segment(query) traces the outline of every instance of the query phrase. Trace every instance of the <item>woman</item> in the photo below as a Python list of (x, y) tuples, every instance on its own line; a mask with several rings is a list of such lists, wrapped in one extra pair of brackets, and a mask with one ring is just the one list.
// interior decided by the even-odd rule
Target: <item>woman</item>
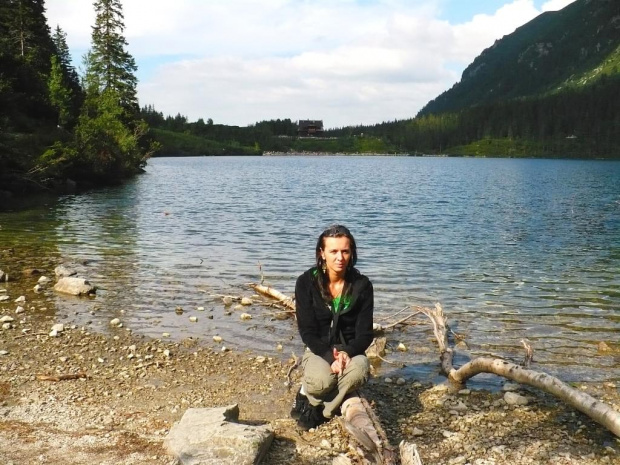
[(364, 353), (373, 340), (373, 287), (369, 279), (354, 268), (357, 260), (356, 243), (350, 231), (345, 226), (335, 225), (325, 230), (318, 238), (316, 249), (316, 266), (308, 270), (298, 278), (295, 291), (297, 323), (301, 337), (308, 349), (304, 355), (301, 364), (303, 371), (302, 385), (296, 396), (291, 413), (302, 428), (309, 429), (317, 426), (333, 416), (338, 410), (346, 395), (363, 384), (368, 379), (369, 363)]

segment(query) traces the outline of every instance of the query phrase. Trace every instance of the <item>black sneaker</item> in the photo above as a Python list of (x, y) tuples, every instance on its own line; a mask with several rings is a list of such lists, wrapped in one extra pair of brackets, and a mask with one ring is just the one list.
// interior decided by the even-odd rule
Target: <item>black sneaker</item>
[(301, 386), (295, 397), (292, 408), (290, 414), (291, 418), (295, 419), (299, 419), (303, 412), (307, 409), (309, 405), (309, 401), (305, 395), (301, 394)]
[(321, 405), (315, 407), (309, 404), (303, 412), (297, 421), (298, 426), (305, 430), (317, 427), (329, 420), (323, 416), (322, 412), (323, 406)]

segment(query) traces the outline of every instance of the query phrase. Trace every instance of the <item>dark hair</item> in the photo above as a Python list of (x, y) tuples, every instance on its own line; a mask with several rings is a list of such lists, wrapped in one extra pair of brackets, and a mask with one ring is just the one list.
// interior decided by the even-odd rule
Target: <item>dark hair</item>
[[(329, 279), (328, 275), (324, 272), (323, 267), (325, 263), (321, 255), (321, 252), (324, 248), (325, 237), (333, 237), (337, 238), (342, 237), (348, 237), (351, 251), (351, 257), (347, 267), (347, 271), (345, 279), (348, 283), (350, 273), (355, 271), (354, 267), (357, 261), (357, 249), (355, 240), (349, 229), (342, 225), (335, 224), (330, 226), (321, 233), (318, 239), (316, 247), (316, 255), (317, 277), (320, 289), (324, 299), (327, 301), (331, 301), (331, 297), (328, 289)], [(343, 294), (346, 294), (345, 290), (343, 290)]]

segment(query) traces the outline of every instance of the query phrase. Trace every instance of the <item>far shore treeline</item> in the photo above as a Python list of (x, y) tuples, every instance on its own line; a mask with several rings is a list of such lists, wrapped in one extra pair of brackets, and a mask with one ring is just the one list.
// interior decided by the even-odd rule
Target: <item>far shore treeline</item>
[(321, 138), (297, 138), (297, 122), (290, 119), (269, 120), (243, 127), (214, 123), (205, 107), (205, 117), (191, 122), (183, 114), (165, 116), (150, 104), (138, 106), (136, 62), (127, 51), (121, 0), (95, 0), (96, 18), (89, 52), (83, 57), (83, 72), (80, 76), (73, 67), (64, 31), (58, 25), (52, 31), (45, 18), (44, 0), (6, 0), (0, 6), (0, 192), (24, 193), (39, 190), (59, 190), (117, 183), (140, 172), (150, 156), (224, 155), (259, 155), (267, 153), (366, 153), (426, 155), (620, 159), (620, 35), (617, 31), (620, 4), (603, 0), (578, 0), (559, 12), (543, 14), (485, 50), (464, 72), (460, 83), (428, 103), (414, 118), (371, 125), (326, 129)]

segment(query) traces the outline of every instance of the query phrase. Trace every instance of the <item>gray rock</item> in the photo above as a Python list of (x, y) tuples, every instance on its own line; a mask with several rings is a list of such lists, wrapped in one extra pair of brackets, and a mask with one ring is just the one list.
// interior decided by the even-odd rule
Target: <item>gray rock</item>
[(58, 292), (78, 296), (82, 295), (95, 294), (97, 289), (92, 285), (84, 278), (66, 277), (61, 277), (57, 283), (54, 287), (54, 290)]
[(164, 441), (165, 447), (169, 453), (177, 458), (182, 465), (210, 465), (221, 464), (248, 465), (260, 463), (270, 446), (274, 436), (273, 430), (266, 426), (257, 426), (245, 425), (237, 423), (239, 412), (238, 404), (226, 407), (209, 409), (205, 408), (191, 408), (186, 411), (179, 423), (175, 424)]
[(38, 284), (44, 285), (50, 282), (52, 280), (46, 276), (41, 276), (38, 281)]
[(7, 301), (11, 298), (10, 297), (6, 295), (2, 295), (4, 296), (0, 296), (0, 302)]
[(6, 315), (0, 318), (0, 323), (13, 322), (14, 320), (15, 319), (10, 316)]
[(514, 392), (506, 392), (504, 396), (504, 401), (509, 405), (527, 405), (529, 401), (526, 397)]
[(516, 391), (520, 388), (520, 384), (516, 383), (507, 382), (503, 385), (502, 389), (503, 391), (508, 392), (512, 391)]
[(57, 278), (59, 279), (65, 277), (73, 276), (77, 274), (75, 270), (70, 270), (61, 264), (60, 266), (56, 267), (54, 271)]

